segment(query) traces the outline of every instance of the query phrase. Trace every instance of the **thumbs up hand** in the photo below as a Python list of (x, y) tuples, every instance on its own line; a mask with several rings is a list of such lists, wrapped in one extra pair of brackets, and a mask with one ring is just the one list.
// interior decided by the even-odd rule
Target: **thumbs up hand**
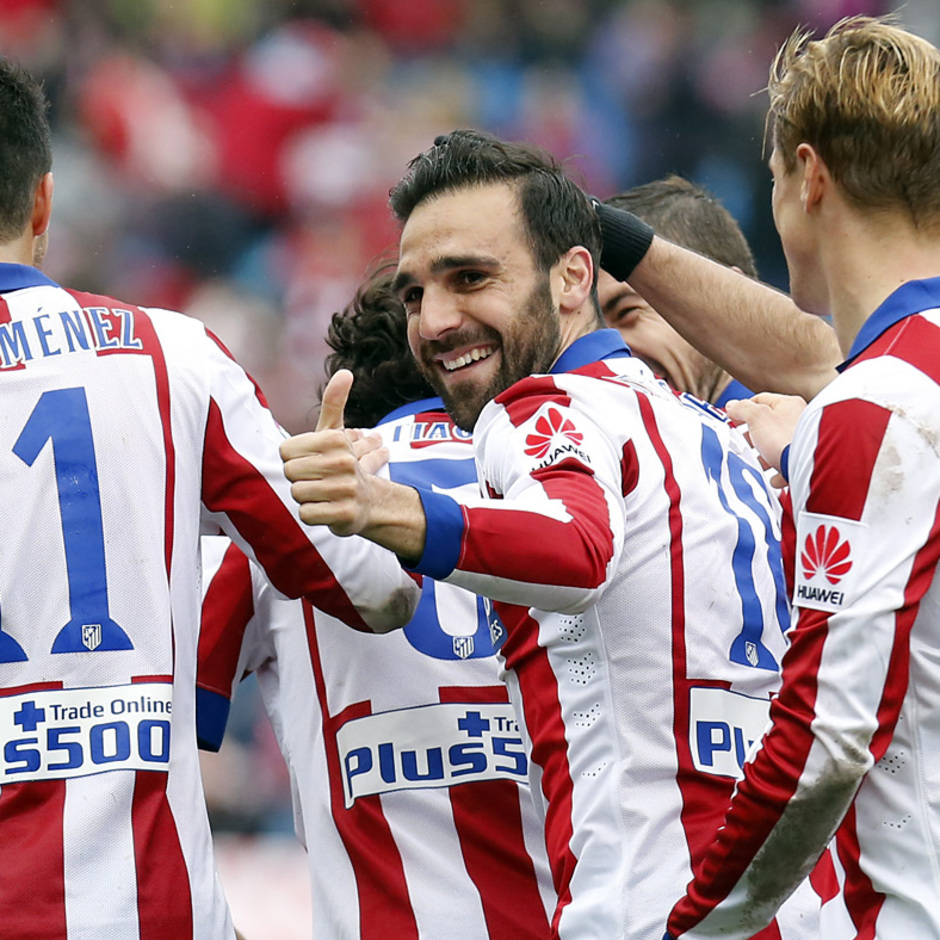
[(317, 432), (328, 430), (341, 430), (345, 429), (344, 416), (345, 407), (353, 382), (353, 375), (351, 371), (344, 369), (339, 369), (330, 379), (322, 394), (321, 401), (321, 406), (316, 428)]
[(280, 448), (285, 475), (292, 482), (291, 493), (299, 505), (299, 516), (307, 525), (328, 525), (337, 536), (355, 534), (367, 526), (369, 521), (372, 474), (387, 461), (388, 453), (377, 435), (367, 435), (344, 426), (344, 411), (354, 377), (348, 370), (339, 370), (331, 378), (322, 395), (320, 413), (315, 431), (294, 436), (284, 441)]

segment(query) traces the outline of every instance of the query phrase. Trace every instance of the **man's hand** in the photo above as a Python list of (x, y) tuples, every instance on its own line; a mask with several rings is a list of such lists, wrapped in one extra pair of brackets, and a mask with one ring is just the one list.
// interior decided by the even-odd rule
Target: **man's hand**
[(727, 402), (726, 411), (733, 421), (747, 425), (746, 435), (768, 465), (778, 471), (778, 477), (771, 481), (775, 485), (785, 485), (785, 481), (780, 473), (782, 451), (790, 444), (798, 421), (806, 406), (806, 402), (798, 396), (790, 396), (771, 393), (760, 393), (752, 398)]
[(343, 536), (360, 532), (369, 525), (371, 505), (371, 485), (376, 481), (372, 473), (387, 461), (388, 453), (377, 436), (367, 435), (344, 428), (344, 410), (354, 376), (347, 370), (340, 370), (333, 375), (324, 391), (316, 430), (295, 436), (283, 442), (280, 449), (286, 477), (292, 482), (291, 493), (300, 506), (299, 517), (307, 525), (327, 525), (335, 534)]

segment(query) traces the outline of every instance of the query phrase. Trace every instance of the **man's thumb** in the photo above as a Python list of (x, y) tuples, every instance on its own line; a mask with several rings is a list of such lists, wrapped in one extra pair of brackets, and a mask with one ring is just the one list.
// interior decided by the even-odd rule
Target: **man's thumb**
[(330, 379), (322, 394), (320, 411), (316, 430), (344, 429), (344, 410), (353, 381), (353, 375), (351, 371), (344, 369), (339, 369)]

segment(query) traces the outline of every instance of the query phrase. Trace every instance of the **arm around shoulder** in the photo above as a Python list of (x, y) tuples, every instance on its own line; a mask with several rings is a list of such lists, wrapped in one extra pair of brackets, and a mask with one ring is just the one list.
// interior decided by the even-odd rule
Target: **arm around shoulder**
[(835, 368), (842, 358), (834, 330), (819, 317), (799, 309), (787, 294), (657, 236), (630, 275), (630, 284), (688, 341), (744, 384), (757, 391), (772, 391), (810, 399), (837, 375)]

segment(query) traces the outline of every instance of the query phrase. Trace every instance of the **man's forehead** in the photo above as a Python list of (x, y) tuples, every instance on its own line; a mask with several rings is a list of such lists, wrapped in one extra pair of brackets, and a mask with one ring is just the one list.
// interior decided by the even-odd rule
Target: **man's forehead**
[(408, 268), (420, 254), (423, 264), (431, 263), (432, 258), (448, 256), (483, 256), (498, 257), (513, 247), (527, 244), (522, 236), (522, 223), (513, 189), (504, 183), (468, 187), (434, 196), (416, 206), (405, 223), (401, 233), (399, 272)]

